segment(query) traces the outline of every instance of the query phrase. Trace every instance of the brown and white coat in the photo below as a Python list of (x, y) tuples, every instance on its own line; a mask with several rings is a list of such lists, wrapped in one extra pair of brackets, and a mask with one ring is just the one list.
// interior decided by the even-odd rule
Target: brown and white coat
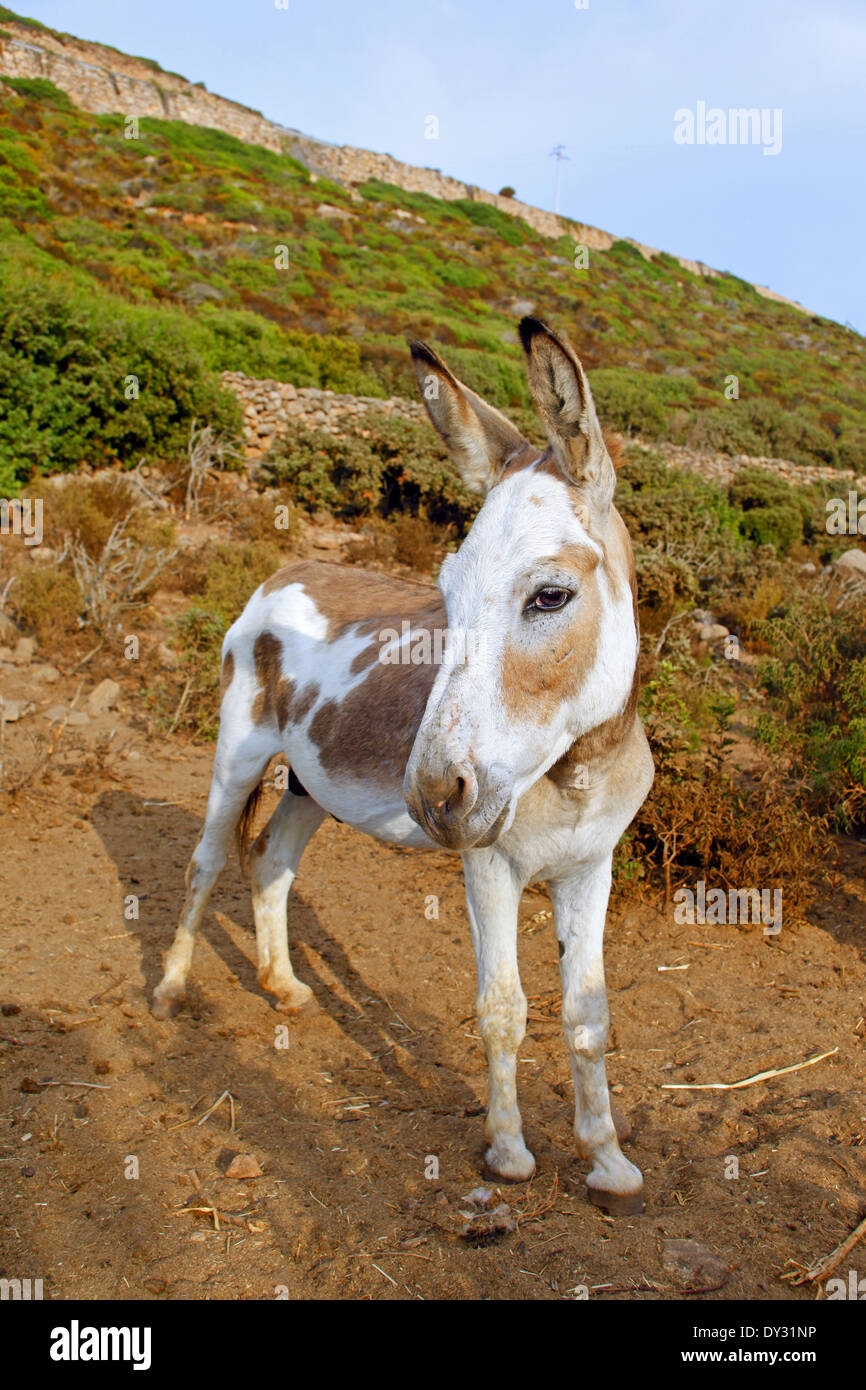
[[(650, 789), (654, 767), (637, 711), (638, 630), (634, 565), (627, 531), (612, 501), (616, 477), (582, 366), (572, 348), (537, 319), (520, 324), (531, 390), (550, 442), (540, 453), (501, 414), (460, 383), (431, 348), (413, 343), (412, 354), (427, 411), (467, 482), (487, 496), (460, 550), (444, 559), (437, 589), (318, 560), (292, 565), (276, 574), (255, 593), (225, 639), (221, 723), (204, 830), (188, 869), (186, 902), (153, 1007), (164, 1017), (183, 996), (197, 927), (237, 829), (246, 834), (257, 789), (271, 757), (282, 752), (292, 769), (291, 784), (249, 853), (261, 984), (290, 1012), (313, 1006), (312, 991), (293, 975), (287, 940), (287, 896), (305, 845), (328, 813), (386, 842), (423, 849), (444, 846), (462, 854), (470, 925), (478, 970), (477, 1009), (489, 1063), (487, 1168), (504, 1179), (531, 1177), (535, 1163), (525, 1144), (516, 1095), (516, 1055), (525, 1031), (526, 1003), (517, 971), (517, 913), (523, 887), (544, 879), (553, 898), (563, 986), (563, 1024), (574, 1073), (576, 1147), (591, 1163), (588, 1185), (591, 1198), (612, 1211), (640, 1210), (643, 1178), (620, 1151), (610, 1107), (604, 1059), (609, 1024), (602, 947), (614, 847)], [(411, 658), (438, 646), (441, 662)]]

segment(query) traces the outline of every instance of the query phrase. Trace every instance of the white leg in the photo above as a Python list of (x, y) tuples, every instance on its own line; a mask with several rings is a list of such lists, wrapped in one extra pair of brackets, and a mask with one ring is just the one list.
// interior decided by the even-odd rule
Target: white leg
[(278, 1007), (289, 1012), (315, 1012), (317, 1008), (312, 991), (307, 985), (297, 980), (290, 961), (287, 930), (287, 900), (304, 848), (327, 814), (308, 796), (296, 796), (287, 789), (268, 823), (255, 842), (250, 857), (254, 914), (259, 958), (259, 984), (278, 998)]
[(258, 784), (275, 749), (263, 746), (262, 736), (256, 733), (239, 746), (232, 749), (223, 733), (224, 723), (218, 743), (203, 832), (186, 871), (187, 892), (181, 916), (174, 940), (164, 959), (164, 974), (154, 991), (152, 1011), (157, 1018), (168, 1018), (183, 999), (193, 952), (194, 938), (214, 886), (223, 867), (247, 798)]
[(616, 1214), (630, 1214), (643, 1210), (641, 1172), (621, 1153), (611, 1112), (605, 1065), (609, 1020), (603, 961), (603, 936), (611, 879), (610, 858), (584, 867), (548, 885), (554, 905), (563, 988), (562, 1019), (571, 1060), (575, 1097), (574, 1129), (579, 1155), (593, 1161), (587, 1181), (590, 1200)]
[(517, 918), (522, 885), (515, 880), (509, 863), (493, 848), (468, 851), (463, 855), (468, 909), (478, 976), (477, 1008), (480, 1032), (487, 1051), (489, 1074), (488, 1104), (485, 1131), (490, 1144), (485, 1160), (487, 1167), (499, 1177), (514, 1181), (527, 1181), (535, 1172), (535, 1161), (524, 1142), (516, 1092), (517, 1050), (525, 1035), (526, 999), (520, 984), (517, 957)]

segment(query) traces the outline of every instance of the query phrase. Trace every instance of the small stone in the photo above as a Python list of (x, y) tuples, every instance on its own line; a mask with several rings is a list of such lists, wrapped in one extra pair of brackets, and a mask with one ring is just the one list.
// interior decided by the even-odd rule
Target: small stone
[(845, 575), (861, 575), (866, 576), (866, 551), (855, 548), (844, 552), (833, 561), (833, 567)]
[(251, 1155), (238, 1155), (233, 1159), (226, 1172), (226, 1177), (237, 1179), (254, 1179), (262, 1176), (262, 1171), (256, 1159)]
[(26, 665), (32, 662), (36, 653), (37, 648), (37, 644), (34, 638), (26, 637), (19, 639), (15, 646), (13, 660), (16, 665)]
[(60, 679), (60, 673), (58, 669), (52, 665), (48, 664), (44, 664), (35, 668), (32, 674), (33, 678), (37, 680), (51, 685)]
[(488, 1204), (493, 1195), (493, 1189), (481, 1186), (479, 1186), (466, 1195), (462, 1200), (475, 1207), (483, 1208)]
[(516, 1229), (516, 1222), (507, 1203), (501, 1203), (491, 1211), (469, 1212), (460, 1213), (466, 1222), (459, 1234), (462, 1238), (470, 1242), (484, 1242), (495, 1239)]
[(180, 655), (165, 643), (161, 642), (157, 644), (156, 653), (160, 663), (164, 667), (173, 670), (178, 668), (180, 664)]
[(113, 707), (120, 695), (121, 691), (119, 684), (114, 680), (106, 678), (97, 685), (91, 692), (88, 698), (87, 707), (89, 714), (94, 717), (99, 717), (107, 713)]
[(712, 642), (720, 640), (729, 635), (729, 629), (722, 624), (714, 623), (709, 623), (702, 626), (699, 631), (699, 639), (703, 642)]
[(71, 710), (61, 705), (51, 707), (46, 713), (46, 717), (53, 723), (65, 721), (69, 727), (82, 727), (89, 724), (89, 717), (83, 711)]
[(669, 1239), (664, 1241), (662, 1256), (663, 1267), (678, 1277), (685, 1289), (717, 1288), (726, 1283), (730, 1275), (730, 1266), (710, 1251), (707, 1246), (690, 1239)]
[(23, 715), (26, 709), (25, 703), (20, 701), (12, 700), (0, 697), (0, 718), (7, 723), (17, 723)]

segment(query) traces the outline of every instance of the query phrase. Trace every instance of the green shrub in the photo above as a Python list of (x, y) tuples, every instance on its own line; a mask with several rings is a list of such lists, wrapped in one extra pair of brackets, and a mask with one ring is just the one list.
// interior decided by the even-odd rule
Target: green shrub
[(756, 467), (743, 469), (737, 473), (728, 488), (729, 501), (743, 514), (739, 524), (741, 534), (760, 545), (772, 544), (782, 553), (812, 534), (812, 504), (805, 494), (792, 486), (783, 478)]
[(688, 407), (696, 388), (695, 383), (688, 378), (676, 378), (617, 367), (596, 369), (591, 374), (591, 386), (599, 413), (606, 426), (626, 435), (642, 434), (654, 439), (669, 433), (669, 423), (674, 410)]
[[(240, 415), (235, 397), (221, 391), (218, 377), (202, 363), (202, 339), (194, 324), (176, 311), (132, 306), (95, 297), (69, 288), (14, 280), (12, 275), (0, 270), (0, 397), (6, 406), (0, 418), (0, 468), (22, 482), (35, 473), (65, 471), (81, 464), (135, 463), (142, 454), (164, 458), (184, 448), (193, 416), (231, 434), (237, 431)], [(138, 397), (134, 399), (132, 378), (138, 381)]]
[(818, 807), (842, 830), (866, 825), (866, 626), (863, 622), (862, 601), (855, 596), (832, 607), (823, 593), (806, 591), (790, 594), (758, 628), (771, 655), (759, 667), (759, 678), (770, 706), (759, 722), (758, 735), (769, 748), (788, 754), (800, 775), (809, 781)]
[(266, 477), (285, 485), (295, 500), (310, 511), (327, 508), (344, 517), (387, 516), (393, 513), (424, 514), (436, 524), (454, 523), (462, 531), (476, 514), (480, 500), (468, 492), (429, 427), (392, 417), (371, 418), (372, 411), (362, 428), (370, 431), (365, 439), (357, 428), (341, 437), (301, 428), (272, 450), (264, 467)]
[(534, 235), (528, 225), (518, 218), (509, 215), (494, 205), (472, 199), (456, 199), (450, 205), (461, 212), (475, 225), (491, 230), (503, 241), (514, 246), (520, 246)]
[(16, 78), (4, 75), (3, 80), (5, 85), (12, 88), (20, 97), (40, 102), (46, 102), (63, 110), (72, 111), (76, 109), (70, 98), (66, 92), (58, 88), (48, 80), (40, 78)]

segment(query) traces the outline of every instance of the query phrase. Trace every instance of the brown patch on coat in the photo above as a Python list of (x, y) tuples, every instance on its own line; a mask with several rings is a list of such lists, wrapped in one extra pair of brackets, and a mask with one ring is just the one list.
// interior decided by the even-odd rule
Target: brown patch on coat
[(299, 691), (294, 681), (282, 673), (282, 644), (274, 634), (264, 631), (255, 640), (253, 651), (258, 688), (251, 712), (252, 721), (259, 725), (277, 723), (281, 733), (290, 722), (299, 723), (309, 711), (318, 695), (320, 687), (313, 681)]
[(328, 700), (318, 709), (310, 725), (309, 736), (318, 747), (321, 766), (334, 775), (347, 775), (389, 786), (400, 786), (437, 672), (433, 663), (391, 665), (376, 661), (367, 677), (341, 701)]
[[(405, 645), (407, 653), (411, 654), (418, 639), (422, 641), (428, 633), (431, 650), (435, 649), (436, 631), (447, 632), (447, 617), (444, 602), (438, 593), (433, 592), (430, 601), (410, 612), (405, 610), (398, 613), (389, 613), (372, 618), (357, 624), (358, 634), (370, 637), (370, 643), (356, 655), (349, 667), (351, 675), (358, 674), (378, 661), (385, 644), (382, 634), (396, 632), (401, 639), (403, 632), (402, 623), (408, 620), (410, 624), (410, 635)], [(443, 650), (445, 637), (439, 640)]]
[[(535, 465), (538, 469), (571, 486), (571, 481), (557, 462), (549, 445), (541, 454), (533, 445), (528, 445), (508, 460), (496, 476), (494, 485), (517, 472)], [(614, 470), (619, 470), (624, 464), (622, 436), (605, 428), (602, 432), (603, 441)]]
[(222, 666), (220, 680), (220, 695), (221, 701), (224, 696), (232, 681), (234, 674), (235, 665), (233, 653), (228, 651), (224, 659)]
[(252, 706), (251, 715), (253, 722), (258, 725), (278, 722), (281, 714), (285, 715), (295, 692), (294, 683), (284, 676), (282, 670), (282, 644), (274, 634), (266, 631), (258, 635), (254, 642), (253, 651), (258, 690)]
[(381, 626), (389, 625), (388, 615), (399, 614), (398, 621), (389, 623), (398, 627), (403, 618), (412, 619), (414, 615), (432, 604), (438, 604), (444, 614), (444, 609), (436, 589), (430, 584), (357, 570), (352, 566), (321, 560), (297, 562), (281, 569), (265, 582), (263, 592), (268, 594), (293, 584), (300, 584), (328, 623), (327, 640), (333, 641), (352, 627), (362, 623), (378, 620)]
[(595, 573), (599, 558), (585, 546), (567, 546), (556, 556), (555, 563), (572, 570), (580, 587), (580, 600), (572, 600), (573, 619), (562, 626), (554, 643), (542, 653), (529, 644), (526, 651), (507, 639), (503, 652), (501, 679), (502, 698), (507, 715), (517, 720), (546, 723), (565, 700), (574, 696), (587, 680), (597, 658), (601, 609), (601, 600)]

